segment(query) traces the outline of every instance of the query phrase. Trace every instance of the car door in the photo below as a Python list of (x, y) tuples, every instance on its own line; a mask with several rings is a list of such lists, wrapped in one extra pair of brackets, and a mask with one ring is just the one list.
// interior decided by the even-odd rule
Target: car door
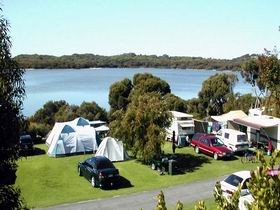
[(241, 193), (241, 196), (247, 195), (249, 192), (248, 187), (247, 183), (248, 184), (251, 178), (249, 178), (245, 180), (242, 185), (240, 195)]
[(90, 180), (92, 176), (92, 172), (93, 168), (91, 164), (87, 162), (85, 164), (85, 177), (89, 180)]
[(212, 154), (211, 151), (211, 147), (209, 139), (205, 138), (202, 138), (201, 141), (201, 151), (202, 149), (204, 153), (208, 154)]

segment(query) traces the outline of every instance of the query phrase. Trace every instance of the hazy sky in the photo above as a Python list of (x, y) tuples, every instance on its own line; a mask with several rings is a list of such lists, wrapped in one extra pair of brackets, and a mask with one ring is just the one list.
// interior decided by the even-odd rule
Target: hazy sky
[(90, 53), (104, 55), (112, 55), (133, 52), (137, 54), (143, 54), (195, 56), (219, 58), (233, 58), (249, 53), (263, 53), (264, 48), (271, 49), (275, 46), (280, 47), (280, 32), (278, 31), (280, 23), (280, 0), (272, 0), (268, 1), (262, 0), (0, 0), (5, 18), (9, 20), (11, 27), (11, 35), (13, 44), (12, 51), (13, 56), (20, 54), (43, 54), (58, 55), (78, 53)]

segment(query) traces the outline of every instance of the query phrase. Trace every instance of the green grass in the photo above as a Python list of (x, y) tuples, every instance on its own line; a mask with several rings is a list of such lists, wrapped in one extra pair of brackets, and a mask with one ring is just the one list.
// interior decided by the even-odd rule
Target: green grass
[[(157, 171), (151, 170), (149, 166), (143, 165), (135, 160), (115, 163), (115, 166), (119, 169), (121, 176), (130, 181), (133, 187), (124, 188), (109, 190), (102, 190), (98, 188), (92, 188), (89, 182), (85, 179), (77, 175), (77, 163), (93, 155), (92, 154), (55, 158), (48, 157), (46, 154), (38, 155), (20, 159), (18, 163), (17, 179), (16, 184), (20, 187), (23, 196), (29, 207), (45, 207), (65, 203), (109, 197), (154, 189), (159, 189), (170, 186), (218, 177), (236, 171), (246, 169), (252, 169), (256, 167), (255, 163), (242, 164), (239, 159), (227, 161), (216, 161), (212, 158), (204, 155), (196, 155), (191, 147), (186, 148), (176, 149), (176, 154), (181, 154), (184, 158), (182, 164), (186, 166), (189, 170), (183, 174), (171, 176), (168, 175), (160, 176)], [(171, 153), (171, 144), (167, 143), (164, 147), (165, 154)], [(39, 149), (46, 150), (46, 145), (36, 145)]]

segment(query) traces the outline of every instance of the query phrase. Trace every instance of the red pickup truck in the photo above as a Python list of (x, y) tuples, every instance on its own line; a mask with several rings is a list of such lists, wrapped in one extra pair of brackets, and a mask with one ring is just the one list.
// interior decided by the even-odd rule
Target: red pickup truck
[(197, 154), (201, 152), (202, 153), (213, 156), (215, 160), (219, 160), (217, 159), (228, 157), (228, 158), (233, 156), (233, 152), (226, 147), (219, 139), (215, 137), (215, 135), (210, 134), (196, 133), (193, 137), (191, 141), (191, 146), (194, 147), (195, 151)]

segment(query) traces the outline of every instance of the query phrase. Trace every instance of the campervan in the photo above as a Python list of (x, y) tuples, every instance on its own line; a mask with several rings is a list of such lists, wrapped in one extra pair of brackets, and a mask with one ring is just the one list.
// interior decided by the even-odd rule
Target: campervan
[(170, 111), (172, 115), (172, 120), (171, 125), (167, 130), (167, 138), (168, 140), (172, 140), (173, 130), (175, 133), (175, 140), (178, 146), (184, 146), (190, 142), (187, 141), (191, 139), (191, 138), (194, 134), (194, 124), (193, 115), (188, 114), (176, 111)]
[(240, 131), (235, 130), (231, 129), (222, 129), (218, 131), (216, 135), (220, 140), (222, 140), (225, 145), (230, 149), (235, 152), (246, 151), (249, 147), (249, 142), (246, 134)]

